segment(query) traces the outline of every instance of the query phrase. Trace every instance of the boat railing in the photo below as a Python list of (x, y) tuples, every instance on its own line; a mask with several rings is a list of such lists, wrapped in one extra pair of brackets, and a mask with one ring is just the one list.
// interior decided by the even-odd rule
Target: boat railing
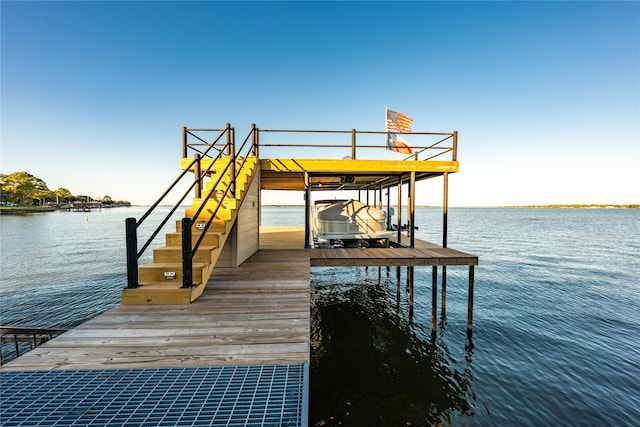
[[(360, 154), (364, 149), (379, 153), (373, 157), (381, 157), (386, 156), (388, 148), (386, 142), (386, 138), (389, 134), (402, 136), (404, 138), (411, 138), (410, 147), (410, 154), (401, 160), (415, 160), (426, 161), (435, 159), (457, 161), (457, 143), (458, 135), (457, 131), (449, 132), (399, 132), (352, 130), (297, 130), (275, 129), (258, 129), (258, 139), (261, 134), (281, 134), (280, 141), (276, 142), (266, 142), (259, 140), (258, 147), (263, 148), (273, 147), (317, 149), (323, 158), (327, 157), (327, 148), (335, 148), (350, 149), (350, 155), (341, 158), (357, 159), (361, 158)], [(296, 136), (291, 134), (303, 134), (308, 138), (309, 134), (321, 135), (322, 141), (316, 143), (301, 143), (296, 141)], [(282, 142), (283, 138), (295, 142)], [(349, 143), (346, 134), (351, 136)], [(311, 153), (307, 149), (304, 153)], [(366, 142), (361, 141), (366, 138)]]

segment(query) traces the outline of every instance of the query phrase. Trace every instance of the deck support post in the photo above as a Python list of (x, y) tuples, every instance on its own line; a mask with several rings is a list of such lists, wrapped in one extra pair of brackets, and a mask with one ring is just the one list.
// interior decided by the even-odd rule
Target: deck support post
[(409, 290), (409, 322), (411, 323), (413, 322), (414, 308), (414, 266), (407, 266), (407, 282)]
[(192, 243), (192, 238), (191, 219), (187, 217), (182, 219), (182, 265), (183, 283), (182, 288), (189, 288), (193, 287)]
[(125, 223), (126, 245), (127, 278), (127, 287), (130, 289), (139, 288), (138, 273), (137, 237), (137, 223), (136, 218), (126, 218)]
[(447, 236), (448, 234), (448, 171), (443, 174), (444, 183), (443, 190), (443, 225), (442, 244), (443, 248), (447, 248), (448, 240)]
[(397, 237), (398, 245), (402, 243), (401, 239), (401, 235), (402, 211), (402, 178), (401, 175), (398, 179), (398, 196), (397, 207), (398, 211), (397, 216)]
[(431, 321), (431, 325), (432, 333), (437, 330), (437, 276), (438, 268), (434, 265), (432, 268), (432, 306)]
[(386, 195), (387, 199), (387, 214), (386, 229), (389, 230), (391, 229), (391, 217), (392, 215), (390, 214), (391, 210), (390, 203), (390, 187), (387, 187), (387, 191)]
[(415, 196), (415, 192), (416, 174), (413, 170), (410, 175), (409, 194), (409, 218), (408, 231), (410, 238), (410, 248), (415, 248)]
[[(443, 248), (446, 248), (448, 243), (448, 176), (448, 172), (443, 173), (443, 231), (442, 244)], [(442, 308), (441, 308), (443, 316), (446, 314), (446, 287), (447, 281), (446, 277), (447, 271), (447, 267), (442, 265), (442, 293), (441, 302)]]
[(397, 302), (398, 308), (399, 308), (401, 293), (401, 268), (400, 266), (396, 266), (396, 284), (397, 288), (396, 291)]
[(311, 229), (310, 219), (311, 211), (311, 193), (309, 173), (305, 171), (304, 175), (305, 185), (305, 249), (310, 249), (311, 247), (310, 237)]
[(446, 314), (446, 295), (447, 291), (446, 286), (446, 280), (447, 268), (446, 266), (442, 266), (442, 271), (441, 288), (442, 286), (441, 295), (441, 312), (444, 317)]
[(467, 326), (467, 336), (471, 339), (472, 333), (473, 306), (474, 296), (474, 265), (469, 265), (469, 278), (468, 301)]

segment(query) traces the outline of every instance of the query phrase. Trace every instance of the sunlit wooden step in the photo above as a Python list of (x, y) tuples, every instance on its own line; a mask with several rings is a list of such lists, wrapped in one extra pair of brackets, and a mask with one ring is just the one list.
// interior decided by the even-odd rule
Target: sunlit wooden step
[[(231, 220), (234, 214), (235, 214), (235, 210), (231, 209), (219, 209), (215, 216), (216, 219), (223, 220)], [(199, 219), (209, 219), (213, 213), (213, 210), (205, 209), (199, 214)], [(186, 217), (192, 217), (197, 211), (197, 209), (191, 208), (186, 208)]]
[[(216, 233), (225, 234), (227, 231), (227, 221), (214, 219), (208, 229), (206, 233)], [(199, 219), (192, 223), (192, 229), (194, 233), (204, 229), (209, 219)], [(182, 221), (177, 219), (176, 224), (176, 231), (181, 233), (182, 229)]]
[(202, 295), (205, 285), (201, 283), (196, 283), (192, 288), (182, 288), (180, 283), (151, 282), (134, 289), (124, 288), (121, 293), (121, 303), (124, 305), (187, 305)]
[[(205, 234), (205, 235), (201, 243), (201, 245), (213, 247), (218, 247), (220, 240), (220, 234), (216, 232), (209, 232)], [(174, 233), (166, 233), (166, 246), (175, 246), (182, 247), (182, 232), (176, 232)], [(201, 233), (196, 231), (192, 232), (192, 247), (194, 246), (200, 237)]]
[[(139, 267), (139, 282), (142, 284), (154, 282), (176, 282), (182, 284), (183, 276), (182, 267), (182, 263), (154, 263), (156, 262), (145, 265)], [(211, 267), (206, 263), (193, 263), (192, 269), (193, 273), (193, 282), (198, 283), (203, 281), (203, 278), (210, 272), (206, 271)]]
[[(164, 247), (153, 249), (153, 258), (155, 263), (182, 263), (182, 246), (166, 246)], [(200, 246), (198, 249), (193, 258), (193, 263), (213, 263), (217, 258), (218, 254), (213, 252), (218, 249), (217, 246)]]
[[(216, 199), (212, 199), (194, 198), (192, 203), (192, 207), (197, 210), (204, 203), (206, 207), (204, 209), (215, 210), (220, 203), (220, 201)], [(224, 198), (221, 203), (221, 209), (237, 209), (238, 201), (234, 198)]]

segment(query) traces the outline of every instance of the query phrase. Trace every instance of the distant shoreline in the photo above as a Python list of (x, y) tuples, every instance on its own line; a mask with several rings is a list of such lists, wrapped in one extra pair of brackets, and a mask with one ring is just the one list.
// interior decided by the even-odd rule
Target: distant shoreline
[[(57, 209), (53, 207), (26, 206), (12, 207), (0, 206), (0, 215), (20, 215), (33, 214), (46, 213), (58, 211), (71, 211), (71, 209), (64, 208), (60, 209)], [(129, 207), (127, 206), (116, 206), (119, 207)], [(104, 205), (102, 208), (106, 208)]]
[(7, 214), (8, 215), (20, 215), (37, 213), (41, 213), (54, 212), (55, 208), (27, 207), (0, 207), (0, 214), (3, 215)]
[[(453, 208), (496, 209), (504, 208), (517, 209), (640, 209), (640, 204), (555, 204), (553, 205), (517, 205), (511, 206), (507, 205), (501, 206), (449, 206), (449, 208)], [(263, 205), (263, 207), (305, 207), (302, 205), (272, 204), (274, 205)], [(416, 205), (416, 208), (442, 208), (442, 206), (426, 205)], [(396, 208), (396, 204), (391, 206)], [(402, 208), (406, 208), (405, 204)]]

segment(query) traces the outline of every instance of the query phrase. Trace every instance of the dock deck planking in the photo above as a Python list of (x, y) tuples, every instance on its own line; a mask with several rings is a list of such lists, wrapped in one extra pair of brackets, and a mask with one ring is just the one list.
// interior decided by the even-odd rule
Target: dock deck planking
[(78, 370), (156, 368), (184, 368), (226, 366), (309, 364), (310, 291), (309, 286), (310, 271), (308, 253), (301, 251), (268, 251), (259, 251), (239, 268), (216, 268), (202, 297), (187, 306), (143, 306), (119, 305), (2, 366), (2, 371), (47, 370)]
[[(466, 266), (478, 264), (478, 257), (416, 238), (414, 248), (401, 247), (357, 249), (353, 248), (309, 249), (311, 266)], [(304, 247), (304, 227), (266, 227), (262, 226), (260, 237), (260, 249), (282, 248), (299, 249)], [(409, 237), (403, 234), (399, 243), (405, 246), (409, 245)], [(392, 241), (397, 242), (395, 237)]]
[(323, 266), (436, 266), (477, 265), (478, 257), (446, 248), (423, 249), (413, 248), (374, 248), (362, 249), (340, 248), (338, 249), (313, 249), (311, 256), (311, 265), (316, 267)]

